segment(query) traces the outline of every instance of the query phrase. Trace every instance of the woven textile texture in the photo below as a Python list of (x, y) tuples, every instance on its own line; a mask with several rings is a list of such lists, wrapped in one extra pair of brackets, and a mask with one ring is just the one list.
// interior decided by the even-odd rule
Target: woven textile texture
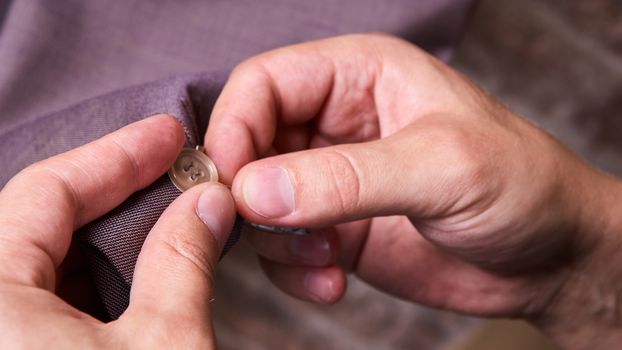
[[(187, 147), (200, 144), (208, 124), (210, 112), (231, 68), (248, 57), (281, 46), (344, 34), (378, 31), (398, 35), (445, 59), (450, 56), (472, 0), (341, 0), (296, 1), (284, 0), (250, 1), (246, 0), (217, 1), (137, 0), (84, 1), (78, 0), (14, 0), (0, 5), (0, 165), (0, 184), (4, 184), (20, 170), (32, 163), (85, 144), (128, 124), (155, 114), (164, 113), (175, 115), (185, 127)], [(76, 237), (87, 251), (97, 287), (111, 318), (117, 317), (127, 305), (134, 263), (146, 234), (168, 204), (179, 194), (165, 176), (148, 188), (135, 194), (119, 207), (80, 231)]]

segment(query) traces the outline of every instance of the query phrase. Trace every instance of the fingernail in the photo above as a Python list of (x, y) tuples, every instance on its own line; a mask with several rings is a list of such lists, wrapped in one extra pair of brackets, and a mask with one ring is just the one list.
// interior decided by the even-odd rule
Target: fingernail
[(302, 236), (295, 236), (290, 239), (289, 245), (290, 253), (295, 257), (303, 264), (315, 266), (324, 266), (330, 263), (331, 257), (331, 247), (330, 243), (325, 236), (317, 233), (313, 233)]
[(247, 205), (256, 213), (267, 218), (273, 218), (282, 217), (291, 214), (294, 210), (294, 205), (295, 201), (293, 187), (287, 170), (279, 167), (272, 167), (270, 168), (255, 168), (245, 177), (243, 185), (243, 195)]
[(197, 204), (197, 214), (199, 217), (218, 241), (222, 244), (226, 240), (229, 233), (228, 227), (232, 210), (230, 196), (225, 189), (217, 185), (208, 186), (199, 197)]
[(309, 272), (305, 278), (304, 283), (306, 289), (309, 293), (312, 298), (317, 302), (322, 303), (331, 303), (334, 295), (334, 284), (332, 280), (327, 276), (321, 272)]

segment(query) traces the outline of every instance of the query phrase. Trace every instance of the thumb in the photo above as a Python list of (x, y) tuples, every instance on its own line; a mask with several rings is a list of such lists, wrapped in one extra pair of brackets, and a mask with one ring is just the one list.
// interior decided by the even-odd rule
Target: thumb
[(253, 162), (243, 167), (233, 181), (232, 189), (239, 213), (253, 222), (272, 225), (315, 227), (324, 227), (343, 222), (370, 217), (399, 214), (415, 215), (423, 212), (418, 210), (426, 206), (432, 197), (428, 186), (436, 186), (445, 179), (448, 167), (439, 160), (440, 154), (432, 149), (426, 149), (430, 143), (411, 131), (404, 130), (387, 138), (365, 143), (340, 145), (285, 154)]
[(236, 214), (233, 201), (229, 190), (221, 184), (210, 182), (193, 187), (175, 200), (165, 211), (147, 237), (138, 259), (134, 274), (129, 306), (127, 312), (141, 314), (141, 311), (148, 311), (148, 317), (189, 320), (198, 326), (209, 324), (209, 305), (212, 295), (215, 270), (221, 250), (232, 228)]

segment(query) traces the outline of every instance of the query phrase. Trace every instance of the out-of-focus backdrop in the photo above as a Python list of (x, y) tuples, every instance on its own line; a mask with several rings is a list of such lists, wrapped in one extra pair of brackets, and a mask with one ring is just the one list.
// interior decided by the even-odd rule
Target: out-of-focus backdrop
[[(473, 79), (515, 111), (541, 125), (590, 162), (618, 176), (622, 176), (622, 1), (616, 0), (481, 0), (473, 12), (452, 65)], [(556, 349), (525, 323), (504, 320), (488, 321), (433, 310), (391, 298), (351, 278), (347, 297), (336, 306), (318, 306), (294, 300), (274, 288), (261, 272), (255, 259), (243, 243), (220, 265), (214, 309), (216, 321), (215, 327), (221, 349), (439, 349), (462, 350), (523, 349)]]

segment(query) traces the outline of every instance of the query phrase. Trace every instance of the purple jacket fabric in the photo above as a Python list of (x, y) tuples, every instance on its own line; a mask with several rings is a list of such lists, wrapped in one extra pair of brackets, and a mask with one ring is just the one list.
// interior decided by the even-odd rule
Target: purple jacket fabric
[[(201, 144), (211, 110), (230, 69), (249, 56), (277, 47), (309, 40), (349, 33), (377, 31), (395, 34), (413, 42), (444, 59), (449, 57), (472, 0), (327, 0), (305, 1), (279, 0), (230, 0), (226, 1), (160, 0), (147, 1), (131, 0), (92, 1), (76, 0), (15, 0), (0, 6), (0, 21), (4, 17), (0, 36), (0, 184), (4, 184), (22, 168), (34, 162), (81, 145), (132, 122), (157, 113), (167, 113), (177, 116), (186, 128), (187, 146)], [(110, 317), (118, 317), (126, 305), (135, 261), (144, 237), (163, 210), (179, 193), (170, 190), (170, 181), (165, 176), (147, 189), (135, 195), (114, 211), (80, 231), (77, 236), (91, 255), (94, 275)]]

